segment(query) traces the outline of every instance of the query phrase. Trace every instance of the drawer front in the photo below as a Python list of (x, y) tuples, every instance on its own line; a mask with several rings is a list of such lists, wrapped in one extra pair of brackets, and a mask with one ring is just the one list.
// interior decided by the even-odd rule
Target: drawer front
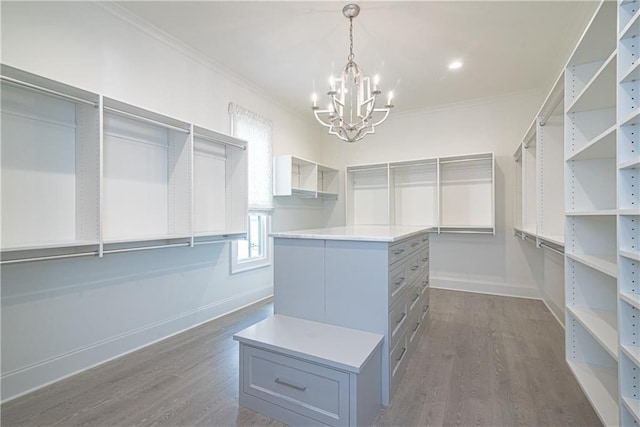
[(406, 333), (400, 337), (396, 346), (392, 350), (389, 357), (390, 371), (390, 383), (392, 392), (391, 394), (395, 393), (395, 391), (399, 383), (406, 368), (409, 357), (408, 352), (408, 341), (407, 333)]
[(407, 243), (407, 251), (408, 253), (412, 253), (419, 249), (421, 246), (421, 236), (417, 237), (415, 237), (408, 240)]
[(427, 274), (423, 274), (423, 276), (419, 279), (418, 283), (420, 290), (423, 294), (428, 291), (429, 287), (429, 275)]
[(391, 271), (389, 279), (389, 306), (393, 305), (396, 300), (402, 295), (404, 294), (404, 290), (408, 287), (408, 283), (407, 262), (402, 262)]
[(418, 283), (412, 286), (408, 289), (407, 296), (407, 302), (410, 316), (419, 311), (421, 299), (422, 290)]
[(418, 340), (423, 329), (423, 324), (422, 319), (421, 312), (417, 311), (410, 315), (410, 318), (407, 330), (408, 330), (408, 345), (410, 354), (416, 349)]
[(244, 379), (242, 384), (243, 392), (327, 424), (349, 424), (349, 374), (323, 366), (245, 345), (243, 356)]
[(420, 261), (420, 256), (417, 254), (413, 254), (408, 257), (407, 262), (407, 268), (408, 274), (409, 284), (413, 284), (419, 278), (422, 273)]
[(420, 304), (421, 308), (420, 311), (420, 316), (422, 320), (423, 324), (426, 320), (426, 318), (428, 314), (430, 301), (429, 303), (429, 295), (428, 288), (422, 295), (420, 299)]
[(420, 267), (421, 272), (428, 272), (429, 270), (429, 251), (428, 249), (424, 249), (419, 252), (419, 258), (418, 260)]
[(393, 349), (402, 335), (406, 332), (409, 313), (406, 298), (401, 298), (392, 307), (389, 313), (389, 349)]
[(389, 265), (393, 264), (402, 259), (407, 255), (407, 241), (403, 241), (394, 244), (390, 246), (389, 251)]
[(429, 246), (429, 233), (424, 233), (419, 237), (420, 239), (422, 249), (423, 248), (428, 248)]

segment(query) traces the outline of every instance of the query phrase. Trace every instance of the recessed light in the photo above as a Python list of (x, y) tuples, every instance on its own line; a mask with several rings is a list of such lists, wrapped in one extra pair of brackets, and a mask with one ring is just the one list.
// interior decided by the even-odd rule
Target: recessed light
[(452, 61), (448, 66), (449, 69), (452, 70), (456, 70), (462, 67), (463, 66), (463, 62), (459, 60), (454, 60), (456, 61)]

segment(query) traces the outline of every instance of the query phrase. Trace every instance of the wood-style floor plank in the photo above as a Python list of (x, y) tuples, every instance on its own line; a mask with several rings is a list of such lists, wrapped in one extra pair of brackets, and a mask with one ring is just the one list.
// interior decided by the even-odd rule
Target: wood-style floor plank
[[(564, 362), (564, 332), (543, 304), (539, 301), (431, 289), (431, 307), (429, 321), (391, 405), (380, 411), (375, 422), (376, 426), (570, 426), (594, 426), (601, 424)], [(2, 426), (103, 426), (283, 426), (279, 422), (238, 406), (238, 344), (231, 339), (234, 333), (267, 317), (274, 309), (268, 300), (239, 311), (6, 403), (0, 408)]]

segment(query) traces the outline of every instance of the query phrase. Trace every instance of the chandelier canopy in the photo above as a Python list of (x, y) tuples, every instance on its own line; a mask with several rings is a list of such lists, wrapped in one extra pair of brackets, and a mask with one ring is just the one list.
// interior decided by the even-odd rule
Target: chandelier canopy
[[(388, 117), (392, 104), (392, 92), (389, 92), (387, 104), (382, 107), (376, 107), (376, 101), (381, 92), (378, 87), (378, 76), (375, 76), (372, 82), (370, 77), (364, 76), (362, 71), (354, 60), (353, 45), (353, 19), (358, 16), (360, 9), (357, 4), (348, 4), (343, 9), (343, 15), (349, 19), (349, 40), (350, 40), (348, 61), (339, 78), (331, 77), (329, 81), (329, 90), (327, 94), (330, 98), (328, 107), (322, 111), (317, 105), (318, 100), (315, 92), (312, 97), (312, 109), (317, 120), (324, 126), (328, 128), (328, 133), (335, 135), (340, 139), (350, 143), (359, 141), (368, 134), (375, 133), (375, 127), (382, 123)], [(370, 86), (373, 82), (373, 90)]]

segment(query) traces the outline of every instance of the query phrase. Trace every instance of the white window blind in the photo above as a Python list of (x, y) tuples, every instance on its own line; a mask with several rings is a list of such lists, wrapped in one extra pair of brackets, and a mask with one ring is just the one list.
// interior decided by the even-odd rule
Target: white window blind
[(231, 129), (232, 135), (248, 141), (248, 209), (253, 212), (269, 212), (273, 211), (272, 192), (272, 125), (271, 121), (232, 102), (229, 105), (229, 113), (231, 117)]

